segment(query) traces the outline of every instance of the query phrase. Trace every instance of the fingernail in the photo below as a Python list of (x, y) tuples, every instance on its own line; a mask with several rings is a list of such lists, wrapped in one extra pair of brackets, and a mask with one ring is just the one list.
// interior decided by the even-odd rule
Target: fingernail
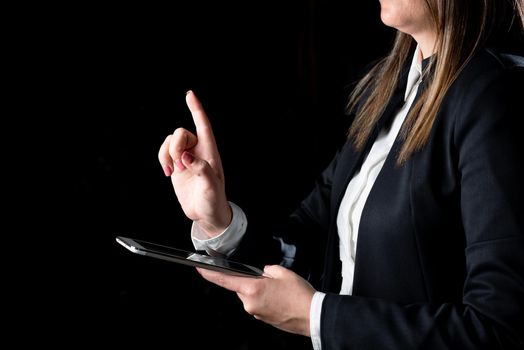
[(169, 177), (172, 173), (173, 172), (170, 166), (169, 165), (165, 165), (164, 167), (163, 165), (163, 170), (166, 177)]
[(194, 160), (194, 157), (191, 153), (185, 152), (182, 157), (183, 157), (185, 162), (191, 164), (192, 164)]
[(177, 167), (179, 171), (181, 171), (185, 169), (185, 167), (180, 160), (176, 159), (174, 162), (176, 167)]
[(187, 90), (186, 95), (190, 93), (192, 90)]

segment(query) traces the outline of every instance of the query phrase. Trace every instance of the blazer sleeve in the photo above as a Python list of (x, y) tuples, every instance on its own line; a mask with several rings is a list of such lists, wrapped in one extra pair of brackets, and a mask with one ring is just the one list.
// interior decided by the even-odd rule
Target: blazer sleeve
[[(235, 260), (247, 262), (253, 265), (261, 267), (266, 264), (279, 264), (293, 270), (314, 284), (320, 277), (323, 262), (331, 211), (330, 205), (331, 197), (332, 178), (337, 166), (341, 150), (339, 149), (323, 172), (318, 176), (311, 191), (291, 215), (281, 218), (275, 217), (273, 210), (266, 213), (246, 213), (249, 218), (249, 222), (246, 233), (239, 246), (232, 256)], [(269, 217), (263, 215), (269, 213)]]
[(321, 320), (322, 349), (524, 349), (524, 135), (522, 127), (524, 90), (524, 71), (522, 67), (487, 75), (475, 80), (475, 84), (467, 88), (462, 100), (453, 102), (458, 105), (456, 113), (454, 139), (460, 182), (460, 206), (465, 236), (466, 278), (464, 282), (462, 302), (458, 303), (431, 304), (425, 303), (405, 305), (385, 300), (327, 294), (323, 302)]

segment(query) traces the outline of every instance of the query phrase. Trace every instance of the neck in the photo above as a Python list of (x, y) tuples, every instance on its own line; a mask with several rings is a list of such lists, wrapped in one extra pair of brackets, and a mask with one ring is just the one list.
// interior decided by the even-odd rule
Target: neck
[(418, 45), (420, 53), (422, 57), (420, 58), (421, 60), (429, 57), (434, 53), (436, 40), (436, 36), (434, 33), (430, 32), (425, 32), (413, 36)]

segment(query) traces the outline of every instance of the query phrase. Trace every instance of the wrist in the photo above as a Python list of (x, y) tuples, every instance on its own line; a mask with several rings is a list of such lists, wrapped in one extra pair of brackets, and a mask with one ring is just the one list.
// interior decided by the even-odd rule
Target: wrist
[(200, 220), (196, 221), (196, 223), (204, 234), (209, 238), (215, 237), (219, 235), (227, 229), (231, 223), (233, 214), (232, 213), (232, 209), (228, 201), (226, 201), (225, 205), (221, 206), (222, 208), (217, 216), (212, 220), (206, 221)]
[(311, 307), (313, 299), (314, 293), (314, 291), (309, 297), (305, 312), (304, 313), (304, 321), (302, 325), (302, 335), (306, 336), (307, 337), (311, 337), (311, 326), (310, 328), (311, 322)]

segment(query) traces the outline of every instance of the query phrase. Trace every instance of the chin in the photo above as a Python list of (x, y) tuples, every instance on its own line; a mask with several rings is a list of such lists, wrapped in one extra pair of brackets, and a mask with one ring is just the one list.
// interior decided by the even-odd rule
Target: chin
[(395, 27), (394, 22), (395, 21), (392, 21), (391, 15), (386, 11), (382, 10), (380, 15), (381, 21), (382, 21), (384, 25), (391, 27)]

